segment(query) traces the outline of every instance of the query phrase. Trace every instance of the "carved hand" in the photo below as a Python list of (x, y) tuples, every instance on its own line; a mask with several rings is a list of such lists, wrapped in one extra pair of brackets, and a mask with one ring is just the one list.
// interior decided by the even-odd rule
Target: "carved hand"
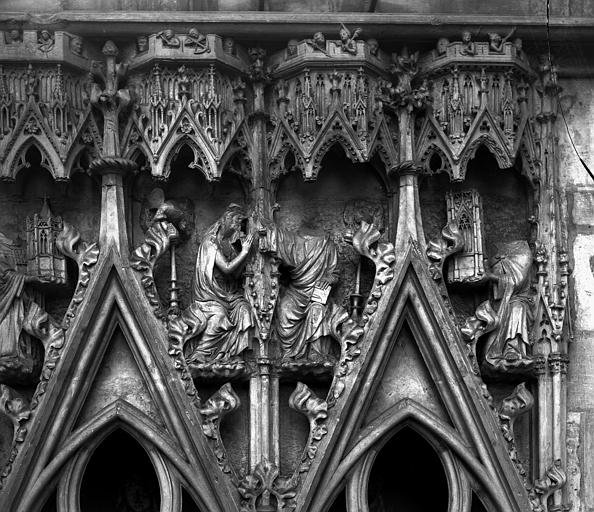
[(242, 244), (242, 248), (241, 253), (246, 256), (249, 252), (253, 243), (254, 238), (254, 234), (250, 232), (246, 237), (243, 242)]

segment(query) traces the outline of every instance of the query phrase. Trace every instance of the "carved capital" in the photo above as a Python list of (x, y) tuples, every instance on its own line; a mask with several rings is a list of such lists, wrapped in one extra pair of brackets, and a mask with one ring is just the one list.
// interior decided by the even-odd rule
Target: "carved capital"
[(549, 371), (553, 374), (558, 374), (560, 373), (564, 375), (567, 374), (569, 359), (568, 355), (563, 353), (551, 353), (548, 357), (548, 361)]
[(123, 176), (137, 169), (137, 164), (131, 160), (113, 156), (105, 156), (94, 160), (89, 167), (89, 171), (101, 176), (110, 174), (114, 174)]

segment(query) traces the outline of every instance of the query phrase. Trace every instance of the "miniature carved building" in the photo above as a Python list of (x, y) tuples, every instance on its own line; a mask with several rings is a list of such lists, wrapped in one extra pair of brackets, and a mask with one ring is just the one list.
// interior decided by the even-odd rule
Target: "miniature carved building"
[(454, 255), (449, 263), (448, 278), (449, 283), (478, 281), (482, 279), (484, 271), (484, 238), (482, 220), (482, 204), (480, 196), (476, 190), (459, 192), (450, 192), (446, 193), (447, 213), (447, 220), (456, 224), (462, 235), (464, 242), (464, 247), (461, 252)]
[(571, 2), (579, 27), (569, 26), (561, 7), (532, 1), (472, 2), (327, 1), (315, 2), (175, 0), (6, 2), (0, 17), (0, 512), (425, 512), (589, 512), (594, 506), (591, 426), (593, 421), (591, 314), (594, 188), (582, 171), (574, 146), (587, 164), (591, 108), (589, 64), (576, 68), (574, 48), (594, 25), (588, 2)]
[(40, 212), (34, 214), (32, 218), (28, 217), (26, 229), (27, 237), (27, 274), (59, 284), (66, 284), (66, 260), (64, 255), (60, 253), (56, 245), (56, 239), (63, 228), (62, 218), (52, 214), (47, 198), (45, 198)]

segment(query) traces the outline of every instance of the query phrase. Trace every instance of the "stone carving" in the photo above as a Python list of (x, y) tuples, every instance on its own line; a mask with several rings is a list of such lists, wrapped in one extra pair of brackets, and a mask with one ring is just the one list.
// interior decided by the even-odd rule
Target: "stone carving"
[(115, 44), (111, 41), (107, 41), (103, 47), (102, 52), (106, 57), (105, 71), (99, 67), (98, 63), (94, 62), (91, 71), (92, 84), (90, 98), (91, 103), (102, 112), (104, 121), (103, 155), (113, 157), (118, 157), (120, 153), (119, 148), (119, 113), (129, 105), (131, 101), (129, 90), (125, 88), (127, 77), (128, 65), (121, 63), (116, 65), (116, 58), (119, 52)]
[(208, 41), (205, 35), (201, 33), (195, 28), (191, 28), (189, 31), (187, 36), (184, 41), (184, 48), (194, 48), (194, 54), (201, 54), (205, 53), (209, 51), (209, 46)]
[(458, 229), (464, 240), (464, 248), (454, 256), (448, 269), (448, 283), (470, 283), (482, 280), (484, 272), (484, 243), (482, 201), (480, 196), (476, 190), (456, 192), (447, 192), (446, 197), (448, 223), (452, 222), (457, 225)]
[(230, 55), (236, 55), (236, 50), (235, 43), (234, 39), (233, 39), (229, 37), (223, 39), (223, 48), (224, 52)]
[(161, 31), (157, 34), (157, 38), (161, 40), (163, 47), (168, 48), (180, 48), (181, 44), (180, 39), (176, 37), (175, 32), (171, 29), (166, 29)]
[(13, 424), (13, 442), (20, 443), (24, 441), (27, 430), (25, 424), (29, 419), (31, 414), (31, 410), (29, 405), (25, 399), (8, 386), (4, 384), (0, 384), (0, 412), (8, 416)]
[(533, 408), (535, 401), (533, 396), (527, 389), (525, 383), (521, 383), (515, 387), (511, 395), (503, 399), (498, 411), (500, 421), (504, 437), (508, 445), (508, 449), (511, 459), (514, 463), (520, 474), (524, 476), (526, 472), (518, 456), (514, 426), (516, 419), (529, 411)]
[(4, 32), (5, 43), (8, 45), (21, 43), (23, 40), (22, 35), (22, 31), (18, 29), (11, 29), (9, 30)]
[(271, 511), (278, 511), (289, 510), (288, 505), (295, 496), (298, 483), (298, 477), (294, 476), (289, 478), (280, 477), (280, 472), (278, 467), (272, 462), (265, 459), (257, 464), (253, 472), (242, 479), (238, 486), (238, 490), (243, 499), (244, 505), (241, 512), (253, 512), (265, 510)]
[(329, 407), (333, 406), (344, 390), (345, 386), (345, 379), (352, 369), (354, 360), (360, 355), (360, 349), (356, 346), (364, 333), (364, 328), (378, 308), (378, 301), (382, 298), (384, 286), (394, 278), (393, 266), (396, 258), (394, 250), (394, 245), (390, 243), (380, 242), (381, 234), (377, 228), (372, 224), (362, 221), (360, 227), (352, 236), (352, 243), (355, 250), (373, 262), (375, 266), (375, 275), (374, 282), (362, 314), (359, 320), (348, 319), (342, 326), (340, 338), (341, 350), (341, 357), (336, 367), (332, 387), (328, 395), (328, 401)]
[(476, 53), (476, 44), (472, 40), (472, 33), (469, 31), (463, 31), (462, 36), (462, 47), (460, 53), (465, 56), (474, 56)]
[(83, 299), (90, 280), (92, 267), (97, 263), (99, 254), (99, 246), (95, 243), (88, 243), (83, 241), (80, 234), (76, 228), (68, 223), (64, 222), (62, 231), (58, 236), (56, 240), (56, 246), (59, 251), (76, 262), (78, 266), (78, 281), (69, 308), (65, 315), (63, 322), (64, 328), (68, 328), (70, 322), (74, 317), (79, 306)]
[(38, 32), (38, 48), (40, 52), (46, 53), (50, 52), (54, 48), (55, 42), (55, 35), (44, 29)]
[(175, 255), (174, 248), (177, 243), (189, 236), (189, 223), (186, 212), (174, 201), (165, 201), (162, 189), (154, 189), (148, 199), (148, 206), (155, 211), (147, 230), (144, 241), (133, 253), (130, 258), (131, 267), (141, 274), (141, 281), (146, 291), (147, 296), (158, 317), (163, 317), (162, 304), (154, 282), (153, 271), (156, 261), (169, 250), (171, 254), (171, 267), (172, 273), (170, 282), (169, 315), (178, 313), (176, 308), (177, 296), (175, 266)]
[(439, 38), (437, 42), (436, 49), (437, 56), (441, 56), (446, 54), (447, 53), (447, 49), (450, 43), (449, 39), (442, 37), (443, 38)]
[(296, 57), (298, 52), (298, 42), (296, 39), (292, 39), (288, 41), (287, 45), (286, 54), (286, 60)]
[(434, 280), (439, 281), (443, 281), (443, 267), (446, 259), (452, 255), (458, 253), (464, 249), (464, 237), (459, 228), (458, 223), (450, 221), (442, 230), (441, 234), (441, 238), (428, 241), (427, 255), (430, 261), (429, 271)]
[(38, 326), (47, 316), (35, 299), (35, 294), (30, 285), (35, 284), (50, 283), (54, 280), (48, 276), (29, 275), (17, 269), (14, 251), (14, 245), (4, 234), (0, 233), (0, 373), (3, 382), (11, 384), (25, 384), (34, 382), (37, 378), (44, 355), (39, 351), (34, 339), (38, 337)]
[(359, 28), (355, 29), (352, 33), (342, 22), (339, 30), (340, 46), (342, 51), (356, 56), (357, 50), (356, 41), (357, 37), (361, 34), (362, 30)]
[(550, 467), (545, 472), (542, 478), (536, 480), (533, 487), (530, 492), (532, 509), (532, 512), (546, 512), (549, 510), (548, 503), (549, 497), (557, 490), (565, 485), (567, 477), (563, 468), (561, 459), (556, 459)]
[(499, 53), (503, 53), (503, 46), (507, 41), (515, 32), (516, 28), (514, 26), (506, 36), (502, 38), (500, 34), (493, 32), (489, 33), (489, 50), (492, 52)]
[(273, 331), (280, 341), (283, 358), (292, 359), (324, 359), (331, 350), (328, 346), (328, 338), (339, 339), (338, 328), (348, 317), (347, 312), (330, 298), (332, 286), (338, 281), (337, 268), (338, 259), (336, 247), (329, 238), (314, 236), (307, 236), (288, 231), (271, 223), (265, 223), (267, 249), (279, 259), (281, 268), (285, 268), (288, 275), (287, 283), (280, 292), (274, 317)]
[[(182, 314), (183, 321), (188, 325), (187, 340), (185, 351), (187, 363), (203, 363), (214, 360), (231, 359), (240, 354), (249, 347), (254, 325), (254, 317), (250, 306), (244, 296), (239, 277), (248, 257), (254, 238), (252, 232), (242, 238), (241, 225), (246, 217), (243, 209), (239, 205), (230, 204), (219, 220), (205, 232), (196, 257), (195, 271), (190, 305)], [(241, 240), (241, 251), (237, 252), (233, 245)]]
[(213, 441), (215, 455), (224, 472), (228, 473), (232, 471), (228, 463), (224, 446), (220, 434), (220, 425), (224, 416), (239, 408), (240, 404), (240, 399), (232, 388), (230, 383), (226, 383), (200, 407), (200, 412), (203, 417), (202, 429), (206, 437)]
[(269, 71), (265, 66), (265, 61), (266, 51), (262, 48), (259, 47), (249, 48), (248, 52), (251, 62), (249, 70), (249, 76), (252, 81), (257, 82), (265, 82), (270, 80), (270, 75)]
[(136, 52), (139, 54), (143, 53), (147, 51), (148, 51), (149, 45), (149, 41), (148, 36), (144, 35), (142, 35), (137, 37), (136, 42)]
[(323, 53), (328, 56), (329, 55), (326, 49), (326, 38), (322, 32), (316, 32), (311, 39), (305, 39), (306, 43), (315, 51), (319, 51)]
[(82, 37), (76, 36), (72, 36), (70, 40), (70, 48), (73, 54), (74, 54), (81, 57), (83, 56), (83, 51), (84, 45)]
[(324, 400), (320, 398), (305, 384), (298, 382), (296, 388), (289, 398), (289, 406), (307, 417), (309, 422), (309, 437), (303, 454), (298, 472), (301, 473), (308, 470), (317, 452), (317, 443), (327, 434), (327, 428), (324, 423), (328, 415), (328, 403)]
[(376, 56), (378, 56), (379, 48), (379, 44), (378, 40), (374, 38), (371, 38), (367, 40), (367, 46), (371, 55)]
[(525, 241), (515, 241), (501, 245), (492, 265), (492, 271), (485, 274), (486, 278), (493, 282), (492, 301), (486, 301), (479, 306), (475, 315), (468, 318), (462, 331), (467, 340), (476, 339), (479, 332), (489, 333), (485, 346), (485, 364), (490, 368), (506, 372), (515, 369), (526, 369), (534, 365), (534, 360), (529, 354), (529, 348), (531, 344), (530, 329), (533, 318), (534, 300), (531, 290), (531, 270), (533, 257), (530, 249)]

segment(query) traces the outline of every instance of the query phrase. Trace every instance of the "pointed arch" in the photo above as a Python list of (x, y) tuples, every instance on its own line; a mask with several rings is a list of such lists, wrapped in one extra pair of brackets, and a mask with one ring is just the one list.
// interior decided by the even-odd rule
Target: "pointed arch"
[(156, 168), (153, 165), (153, 174), (166, 179), (169, 178), (171, 171), (171, 165), (174, 159), (179, 153), (182, 147), (186, 146), (190, 148), (194, 156), (194, 161), (188, 166), (192, 169), (197, 169), (202, 172), (207, 181), (217, 181), (220, 177), (220, 172), (214, 159), (205, 152), (206, 144), (199, 137), (189, 134), (185, 134), (179, 137), (173, 137), (168, 140), (164, 146)]
[(495, 158), (498, 164), (499, 168), (503, 169), (508, 168), (513, 166), (513, 162), (508, 153), (490, 134), (483, 134), (479, 136), (469, 144), (461, 155), (459, 161), (459, 176), (462, 181), (465, 178), (468, 164), (471, 159), (475, 157), (477, 150), (482, 146), (486, 148)]
[(322, 160), (329, 150), (335, 145), (339, 145), (343, 150), (346, 155), (353, 163), (366, 161), (360, 150), (354, 142), (341, 130), (322, 139), (320, 143), (312, 151), (309, 165), (305, 168), (304, 180), (309, 181), (315, 181), (321, 168)]
[[(54, 457), (38, 476), (35, 482), (21, 503), (18, 510), (23, 512), (35, 509), (35, 503), (43, 502), (47, 489), (51, 489), (68, 463), (72, 461), (70, 472), (74, 471), (77, 465), (79, 470), (83, 469), (97, 447), (102, 443), (105, 438), (118, 429), (122, 429), (130, 435), (149, 453), (154, 447), (163, 458), (190, 483), (195, 476), (195, 472), (180, 453), (179, 449), (169, 435), (150, 418), (132, 405), (122, 400), (117, 400), (104, 408), (95, 416), (75, 430), (62, 444)], [(209, 500), (199, 496), (204, 505), (210, 505)], [(159, 476), (160, 485), (164, 480), (166, 475), (162, 472)], [(149, 456), (154, 465), (155, 457)], [(68, 503), (72, 503), (72, 493)], [(76, 481), (71, 483), (76, 486)], [(78, 476), (82, 478), (82, 473)]]
[(20, 140), (9, 153), (2, 170), (2, 177), (14, 180), (21, 169), (27, 166), (26, 157), (27, 152), (33, 147), (38, 150), (41, 156), (41, 161), (40, 165), (46, 169), (51, 174), (54, 179), (64, 178), (64, 165), (51, 145), (49, 149), (42, 139), (36, 135), (30, 135)]

